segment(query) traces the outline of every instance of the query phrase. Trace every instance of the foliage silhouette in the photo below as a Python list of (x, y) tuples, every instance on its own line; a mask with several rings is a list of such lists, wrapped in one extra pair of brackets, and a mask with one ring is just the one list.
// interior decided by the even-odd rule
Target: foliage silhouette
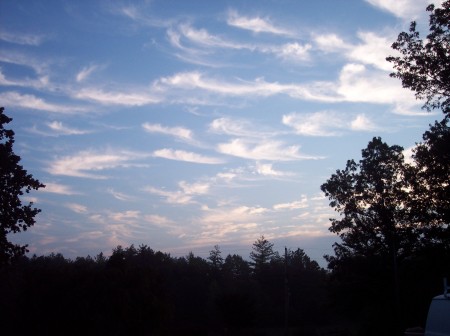
[(408, 88), (415, 92), (416, 98), (426, 100), (423, 107), (429, 111), (436, 108), (441, 108), (446, 115), (450, 115), (450, 56), (449, 52), (450, 46), (450, 0), (442, 2), (442, 9), (431, 4), (425, 9), (430, 12), (429, 25), (429, 33), (426, 38), (425, 42), (421, 39), (415, 21), (411, 22), (409, 33), (405, 32), (400, 33), (396, 42), (392, 43), (392, 48), (400, 52), (401, 56), (396, 57), (392, 56), (388, 57), (387, 61), (392, 62), (396, 71), (390, 76), (401, 79), (403, 87)]
[(0, 192), (0, 267), (7, 264), (28, 252), (27, 245), (14, 244), (8, 240), (8, 234), (27, 230), (27, 228), (35, 224), (35, 217), (41, 210), (33, 207), (32, 201), (26, 205), (22, 204), (21, 196), (25, 193), (29, 193), (32, 189), (36, 190), (45, 186), (36, 179), (30, 174), (19, 164), (21, 158), (13, 152), (14, 136), (14, 131), (5, 128), (5, 125), (12, 121), (4, 112), (4, 108), (0, 106), (0, 183), (1, 187)]
[[(279, 264), (270, 264), (266, 273), (267, 279), (258, 278), (252, 274), (247, 261), (237, 254), (226, 256), (222, 269), (218, 270), (207, 260), (190, 253), (185, 257), (175, 258), (144, 245), (136, 247), (132, 245), (128, 247), (117, 246), (109, 257), (100, 254), (95, 257), (79, 257), (74, 260), (66, 259), (60, 254), (28, 258), (23, 256), (13, 265), (7, 269), (0, 270), (0, 293), (2, 300), (0, 307), (0, 317), (4, 331), (16, 334), (32, 333), (36, 335), (72, 334), (113, 335), (158, 335), (247, 334), (258, 328), (277, 328), (283, 325), (283, 299), (283, 266), (279, 275)], [(326, 272), (318, 267), (304, 253), (292, 252), (291, 277), (293, 298), (291, 316), (292, 328), (316, 323), (299, 316), (311, 309), (311, 314), (324, 315), (320, 312), (326, 298), (316, 295), (325, 289)], [(29, 312), (26, 323), (22, 322), (24, 306)]]

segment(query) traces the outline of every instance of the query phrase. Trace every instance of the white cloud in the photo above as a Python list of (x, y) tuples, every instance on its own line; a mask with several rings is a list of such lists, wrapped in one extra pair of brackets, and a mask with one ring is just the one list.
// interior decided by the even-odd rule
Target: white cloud
[(23, 45), (38, 46), (47, 38), (43, 35), (29, 34), (17, 33), (13, 33), (4, 31), (0, 31), (0, 40), (2, 40), (8, 42)]
[(106, 191), (110, 194), (115, 198), (118, 200), (123, 201), (129, 201), (133, 199), (133, 197), (120, 192), (118, 192), (111, 188), (110, 188)]
[(293, 32), (283, 28), (275, 26), (268, 18), (254, 17), (248, 17), (240, 15), (234, 10), (230, 10), (228, 13), (227, 23), (228, 25), (242, 29), (249, 30), (255, 33), (268, 33), (277, 35), (290, 36), (294, 36)]
[(370, 131), (377, 130), (378, 128), (368, 117), (363, 114), (360, 114), (356, 116), (354, 120), (352, 120), (350, 125), (352, 130), (359, 131)]
[(319, 50), (329, 53), (332, 52), (341, 52), (346, 50), (352, 47), (352, 46), (344, 42), (341, 37), (333, 33), (329, 33), (327, 34), (319, 34), (313, 35), (313, 39), (316, 46)]
[(47, 124), (48, 127), (59, 134), (64, 135), (80, 135), (89, 133), (89, 131), (81, 130), (73, 128), (68, 127), (63, 125), (62, 122), (54, 121), (52, 122)]
[(259, 162), (257, 162), (256, 167), (256, 172), (261, 175), (264, 176), (278, 177), (289, 176), (293, 175), (292, 173), (288, 172), (278, 171), (273, 169), (273, 165), (268, 163), (267, 164), (263, 164)]
[(44, 100), (33, 95), (26, 94), (22, 94), (18, 92), (10, 91), (6, 92), (0, 93), (0, 99), (5, 106), (12, 106), (19, 107), (36, 110), (40, 110), (50, 112), (68, 114), (79, 112), (83, 112), (87, 110), (82, 107), (65, 105), (55, 104), (47, 102)]
[(88, 212), (88, 210), (86, 206), (75, 203), (66, 203), (65, 206), (74, 212), (84, 214)]
[(287, 115), (283, 115), (282, 120), (283, 124), (294, 128), (297, 134), (312, 136), (335, 136), (341, 134), (335, 131), (335, 129), (340, 129), (345, 127), (345, 123), (343, 122), (342, 117), (331, 111), (319, 111), (321, 112), (303, 114), (297, 113), (292, 113)]
[(203, 194), (207, 194), (209, 191), (210, 186), (209, 183), (196, 183), (190, 184), (182, 180), (179, 184), (180, 188), (182, 189), (185, 194), (192, 195), (196, 194), (198, 195)]
[(312, 35), (316, 48), (327, 53), (332, 53), (332, 52), (341, 54), (347, 59), (353, 62), (359, 62), (363, 64), (371, 65), (379, 69), (386, 71), (392, 71), (393, 69), (392, 64), (386, 61), (386, 57), (395, 54), (395, 51), (391, 48), (391, 44), (396, 40), (396, 35), (393, 33), (381, 35), (368, 31), (360, 31), (356, 34), (361, 42), (356, 44), (351, 44), (345, 41), (339, 36), (333, 33)]
[(221, 159), (213, 157), (204, 156), (200, 154), (185, 151), (181, 150), (175, 150), (166, 148), (164, 149), (157, 150), (153, 152), (153, 156), (173, 160), (182, 161), (195, 163), (202, 164), (220, 164), (225, 162)]
[(206, 29), (196, 29), (188, 24), (183, 24), (179, 26), (177, 31), (172, 28), (167, 31), (167, 35), (172, 46), (183, 52), (184, 56), (177, 54), (178, 57), (186, 61), (193, 63), (201, 64), (214, 67), (221, 66), (217, 63), (217, 59), (213, 59), (215, 55), (218, 55), (217, 49), (242, 50), (253, 52), (258, 52), (268, 54), (273, 54), (282, 59), (296, 62), (303, 61), (308, 61), (310, 58), (310, 52), (312, 45), (307, 43), (303, 45), (297, 42), (286, 43), (281, 45), (266, 45), (254, 43), (241, 43), (225, 39), (219, 36), (210, 34)]
[(290, 43), (285, 44), (278, 48), (274, 48), (275, 53), (280, 57), (284, 59), (295, 61), (306, 61), (310, 60), (310, 54), (309, 52), (312, 48), (311, 44), (302, 45), (296, 42)]
[(421, 103), (416, 100), (412, 92), (403, 88), (397, 79), (388, 77), (385, 72), (375, 71), (368, 70), (364, 65), (351, 63), (344, 66), (340, 74), (337, 89), (338, 94), (342, 96), (344, 101), (385, 104), (394, 104), (394, 113), (402, 114), (419, 115), (427, 113), (420, 110)]
[(173, 191), (168, 191), (163, 189), (159, 189), (151, 186), (145, 187), (143, 190), (150, 193), (158, 195), (164, 197), (167, 203), (174, 204), (179, 204), (183, 205), (193, 203), (193, 198), (197, 196), (208, 194), (210, 189), (210, 184), (206, 182), (190, 183), (184, 181), (178, 182), (179, 190)]
[(287, 115), (283, 115), (282, 120), (283, 124), (293, 128), (296, 132), (298, 134), (309, 136), (338, 136), (342, 134), (342, 130), (365, 131), (372, 131), (377, 129), (377, 127), (368, 117), (363, 114), (358, 114), (351, 120), (351, 116), (343, 113), (338, 114), (337, 112), (331, 111), (321, 111), (313, 113), (291, 113)]
[(371, 32), (358, 32), (358, 36), (362, 41), (364, 43), (354, 46), (348, 50), (347, 57), (352, 60), (360, 62), (364, 64), (369, 64), (386, 71), (394, 71), (391, 63), (386, 61), (386, 57), (395, 53), (395, 52), (391, 47), (392, 42), (397, 38), (394, 35), (390, 36), (381, 36)]
[(157, 98), (153, 96), (148, 93), (143, 92), (139, 93), (135, 92), (117, 92), (112, 91), (106, 92), (101, 89), (93, 88), (86, 88), (73, 93), (73, 97), (78, 99), (92, 101), (105, 105), (135, 106), (142, 106), (151, 104), (155, 104), (161, 102), (161, 99)]
[(152, 215), (146, 215), (144, 216), (145, 220), (160, 227), (171, 227), (176, 223), (166, 217), (154, 214), (150, 214)]
[(76, 81), (78, 82), (82, 82), (86, 80), (91, 74), (99, 68), (99, 66), (97, 65), (90, 65), (92, 66), (83, 67), (83, 68), (76, 76)]
[(231, 224), (250, 222), (256, 222), (259, 217), (269, 211), (269, 209), (262, 207), (250, 207), (246, 206), (228, 207), (224, 208), (224, 207), (214, 209), (204, 206), (202, 209), (205, 215), (201, 218), (201, 222), (205, 224), (212, 225), (220, 224), (222, 228), (223, 228)]
[(367, 2), (376, 7), (377, 7), (409, 22), (415, 20), (421, 16), (425, 13), (425, 9), (431, 1), (429, 0), (364, 0)]
[(174, 136), (175, 137), (181, 140), (188, 142), (193, 142), (193, 132), (190, 130), (186, 128), (182, 127), (165, 127), (159, 124), (155, 124), (145, 123), (141, 126), (145, 129), (144, 130), (150, 133), (156, 133)]
[(335, 83), (329, 82), (317, 82), (309, 85), (289, 84), (281, 84), (277, 82), (267, 82), (262, 78), (258, 78), (252, 81), (246, 81), (240, 80), (236, 83), (222, 81), (214, 79), (208, 78), (200, 72), (186, 72), (178, 73), (169, 77), (163, 77), (155, 82), (154, 86), (157, 90), (165, 92), (173, 92), (174, 89), (191, 90), (202, 90), (226, 96), (246, 97), (257, 96), (267, 97), (279, 94), (286, 94), (294, 98), (299, 99), (327, 101), (331, 102), (339, 100), (335, 92)]
[(0, 50), (0, 61), (4, 62), (18, 65), (28, 67), (34, 70), (37, 74), (42, 75), (47, 75), (48, 70), (50, 63), (50, 61), (46, 59), (46, 60), (37, 59), (32, 57), (28, 54), (24, 54), (22, 53), (9, 50), (6, 53), (6, 50)]
[(226, 143), (222, 143), (217, 146), (217, 150), (221, 153), (248, 159), (261, 160), (285, 161), (311, 159), (319, 159), (320, 157), (309, 156), (299, 153), (300, 146), (286, 146), (280, 141), (263, 140), (257, 141), (252, 141), (238, 138)]
[(120, 212), (113, 212), (108, 215), (108, 217), (112, 220), (116, 222), (128, 224), (128, 223), (131, 224), (135, 223), (135, 220), (139, 219), (141, 214), (140, 211), (132, 210), (126, 210), (128, 211)]
[(258, 138), (270, 136), (274, 135), (274, 133), (268, 132), (261, 130), (262, 127), (248, 120), (242, 119), (234, 119), (223, 117), (224, 118), (219, 118), (212, 121), (209, 126), (209, 131), (214, 133), (221, 134), (236, 136), (241, 137), (253, 137)]
[(87, 150), (71, 156), (65, 156), (61, 158), (58, 158), (49, 164), (47, 171), (52, 174), (95, 179), (106, 179), (106, 176), (93, 173), (99, 171), (113, 169), (121, 167), (139, 166), (129, 162), (147, 157), (148, 155), (140, 153), (127, 151), (115, 151), (109, 150), (102, 152)]
[(44, 192), (54, 193), (64, 195), (76, 195), (80, 193), (75, 191), (70, 187), (71, 186), (55, 183), (51, 183), (45, 182), (47, 183), (44, 183), (46, 187), (42, 189), (40, 189)]
[[(223, 48), (232, 49), (252, 49), (254, 48), (248, 45), (240, 44), (229, 41), (227, 41), (220, 37), (212, 35), (205, 29), (196, 29), (186, 24), (182, 24), (184, 25), (180, 25), (180, 31), (184, 37), (188, 39), (189, 41), (209, 47)], [(181, 45), (178, 38), (178, 42), (174, 44), (181, 48)]]
[(154, 17), (148, 16), (147, 13), (152, 12), (148, 7), (152, 2), (142, 2), (139, 6), (134, 4), (128, 4), (127, 6), (119, 7), (118, 8), (113, 6), (112, 11), (124, 16), (134, 21), (134, 22), (144, 26), (156, 27), (160, 27), (164, 28), (172, 24), (172, 20), (165, 21)]
[(41, 89), (45, 89), (48, 85), (49, 84), (49, 80), (48, 76), (41, 76), (35, 79), (26, 78), (24, 79), (10, 79), (6, 78), (2, 71), (1, 67), (0, 70), (0, 85), (5, 86), (13, 86), (29, 88)]
[(187, 194), (184, 192), (180, 190), (176, 191), (168, 191), (161, 189), (155, 188), (150, 186), (143, 188), (144, 191), (164, 197), (167, 203), (174, 204), (179, 204), (183, 205), (187, 204), (192, 203), (192, 199), (193, 195), (191, 194)]
[(264, 215), (270, 211), (269, 209), (257, 206), (251, 207), (243, 205), (235, 206), (230, 206), (222, 205), (216, 208), (211, 208), (207, 206), (202, 207), (203, 214), (195, 221), (201, 225), (199, 232), (191, 233), (192, 238), (191, 243), (195, 244), (210, 245), (218, 242), (216, 241), (226, 242), (239, 240), (240, 241), (248, 239), (250, 240), (259, 235), (261, 230), (261, 226), (266, 220)]
[(276, 204), (272, 207), (276, 210), (291, 210), (307, 208), (308, 206), (308, 200), (306, 196), (304, 195), (302, 195), (301, 200), (288, 203), (284, 203)]

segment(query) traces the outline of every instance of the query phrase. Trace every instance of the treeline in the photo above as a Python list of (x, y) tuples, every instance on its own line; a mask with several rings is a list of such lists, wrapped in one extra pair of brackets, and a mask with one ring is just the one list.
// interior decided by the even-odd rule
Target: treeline
[[(284, 256), (273, 251), (273, 245), (262, 236), (254, 243), (249, 261), (236, 254), (222, 255), (219, 247), (215, 246), (206, 260), (191, 253), (184, 257), (173, 257), (169, 254), (153, 250), (146, 245), (115, 248), (108, 258), (101, 253), (94, 257), (79, 257), (71, 261), (60, 254), (44, 256), (23, 257), (13, 264), (0, 270), (0, 287), (2, 328), (5, 334), (63, 335), (283, 335), (286, 329), (292, 335), (394, 335), (397, 326), (392, 274), (389, 269), (390, 261), (379, 258), (353, 258), (346, 269), (343, 265), (332, 272), (325, 271), (301, 249), (287, 250)], [(399, 273), (401, 284), (401, 310), (404, 326), (424, 325), (429, 300), (442, 291), (442, 273), (450, 259), (447, 254), (445, 262), (438, 251), (430, 251), (402, 264)]]
[(191, 253), (184, 257), (173, 257), (166, 253), (155, 251), (146, 245), (115, 248), (109, 258), (101, 253), (95, 257), (79, 257), (74, 260), (66, 259), (60, 253), (43, 256), (23, 257), (11, 266), (1, 270), (0, 296), (2, 301), (0, 315), (9, 331), (17, 335), (29, 333), (38, 335), (60, 334), (99, 335), (245, 335), (272, 329), (283, 332), (286, 321), (292, 330), (300, 330), (304, 335), (313, 334), (317, 326), (327, 324), (329, 320), (326, 290), (328, 276), (326, 271), (313, 261), (300, 249), (288, 250), (286, 256), (273, 252), (271, 243), (261, 236), (254, 244), (250, 262), (236, 254), (223, 257), (217, 245), (206, 260)]

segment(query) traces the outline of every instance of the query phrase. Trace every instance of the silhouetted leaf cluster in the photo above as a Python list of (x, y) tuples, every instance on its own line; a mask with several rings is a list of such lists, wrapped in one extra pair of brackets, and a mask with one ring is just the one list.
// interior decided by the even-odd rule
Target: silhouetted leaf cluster
[(35, 223), (35, 217), (41, 210), (33, 207), (32, 201), (25, 205), (22, 202), (21, 196), (25, 193), (29, 193), (32, 188), (36, 190), (45, 186), (37, 180), (30, 174), (19, 164), (21, 158), (13, 152), (14, 136), (15, 132), (4, 127), (13, 120), (4, 114), (4, 108), (0, 106), (0, 267), (11, 262), (14, 259), (23, 255), (27, 252), (27, 245), (22, 246), (8, 241), (8, 234), (24, 231)]
[(429, 5), (426, 10), (430, 12), (429, 27), (429, 33), (424, 41), (420, 38), (420, 34), (416, 29), (416, 22), (411, 22), (409, 32), (404, 32), (400, 33), (396, 42), (392, 44), (392, 48), (400, 52), (400, 56), (391, 56), (386, 59), (393, 63), (396, 71), (390, 76), (401, 79), (403, 87), (408, 88), (415, 92), (417, 98), (426, 100), (424, 106), (428, 111), (440, 107), (445, 114), (450, 115), (450, 4), (450, 0), (442, 2), (442, 7), (440, 8), (433, 5)]

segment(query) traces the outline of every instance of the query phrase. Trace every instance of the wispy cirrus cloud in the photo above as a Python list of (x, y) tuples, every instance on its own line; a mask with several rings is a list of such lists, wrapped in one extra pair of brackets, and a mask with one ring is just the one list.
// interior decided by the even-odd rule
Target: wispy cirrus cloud
[(21, 45), (38, 46), (44, 41), (48, 38), (47, 37), (43, 35), (32, 34), (12, 32), (8, 32), (4, 30), (0, 32), (0, 40), (1, 40), (12, 43)]
[(47, 88), (49, 84), (49, 80), (48, 76), (41, 76), (33, 79), (29, 78), (16, 79), (6, 78), (6, 77), (3, 73), (1, 67), (0, 69), (0, 85), (3, 86), (12, 86), (26, 88), (43, 89)]
[(306, 208), (309, 206), (308, 199), (306, 195), (302, 195), (300, 200), (286, 203), (282, 203), (276, 204), (272, 207), (276, 210), (293, 210)]
[(76, 203), (65, 203), (65, 206), (74, 212), (82, 214), (84, 214), (88, 213), (88, 209), (86, 206)]
[(266, 231), (266, 229), (262, 229), (266, 220), (265, 215), (272, 210), (266, 208), (257, 206), (236, 205), (224, 205), (212, 208), (205, 205), (201, 208), (202, 212), (201, 216), (196, 220), (201, 226), (200, 231), (195, 233), (189, 232), (191, 239), (191, 244), (197, 244), (210, 245), (218, 241), (225, 242), (246, 240), (251, 236), (250, 240), (262, 233), (261, 230)]
[(85, 150), (73, 155), (57, 158), (48, 164), (47, 170), (50, 174), (57, 175), (61, 175), (85, 178), (98, 179), (104, 179), (108, 178), (107, 176), (98, 174), (96, 172), (107, 170), (137, 166), (143, 166), (141, 164), (132, 163), (133, 161), (140, 160), (149, 156), (150, 155), (141, 153), (122, 150), (111, 150), (101, 151)]
[(184, 181), (180, 181), (179, 184), (179, 190), (173, 191), (169, 191), (162, 189), (157, 188), (150, 186), (144, 188), (144, 191), (164, 197), (167, 203), (174, 204), (188, 204), (192, 203), (195, 196), (204, 195), (208, 193), (210, 188), (210, 184), (206, 182), (193, 183), (191, 184)]
[(82, 68), (77, 74), (75, 78), (78, 83), (85, 81), (91, 74), (101, 68), (103, 67), (95, 64), (93, 65), (87, 66)]
[(31, 133), (43, 136), (52, 137), (64, 136), (77, 135), (82, 135), (92, 133), (92, 131), (88, 130), (82, 130), (64, 125), (62, 122), (54, 121), (45, 124), (46, 128), (41, 130), (38, 126), (34, 125), (33, 127), (26, 129)]
[(253, 140), (238, 138), (236, 138), (227, 143), (221, 143), (217, 145), (217, 151), (221, 153), (246, 159), (258, 160), (281, 161), (305, 160), (320, 159), (323, 157), (300, 154), (300, 146), (286, 146), (283, 142), (276, 140)]
[(227, 24), (234, 27), (246, 30), (249, 30), (255, 33), (268, 33), (276, 35), (291, 37), (296, 36), (293, 32), (285, 28), (280, 27), (273, 24), (269, 18), (264, 18), (257, 16), (253, 17), (249, 17), (241, 15), (235, 10), (228, 10)]
[(394, 107), (393, 112), (398, 114), (411, 115), (422, 115), (427, 113), (417, 108), (422, 104), (414, 98), (414, 94), (410, 91), (402, 88), (396, 79), (390, 78), (383, 72), (367, 69), (364, 65), (360, 64), (351, 63), (344, 66), (340, 73), (336, 90), (338, 94), (342, 96), (344, 101), (353, 102), (373, 103), (378, 104), (392, 104)]
[(298, 99), (312, 100), (333, 102), (342, 100), (342, 97), (338, 97), (335, 92), (334, 83), (328, 82), (316, 82), (308, 85), (298, 84), (284, 84), (277, 82), (268, 82), (263, 78), (259, 78), (249, 81), (239, 80), (232, 82), (210, 78), (199, 72), (183, 72), (167, 77), (163, 77), (153, 83), (156, 90), (167, 92), (174, 89), (183, 90), (199, 90), (207, 92), (211, 92), (225, 96), (232, 97), (267, 97), (280, 94), (285, 94), (293, 98)]
[(219, 158), (206, 156), (197, 153), (184, 151), (185, 150), (176, 150), (168, 148), (157, 150), (153, 152), (153, 156), (156, 157), (163, 158), (171, 160), (182, 161), (201, 164), (220, 164), (224, 163), (224, 160)]
[(279, 57), (286, 60), (295, 61), (309, 61), (311, 58), (310, 52), (312, 48), (312, 45), (308, 43), (304, 44), (303, 45), (297, 42), (291, 42), (293, 43), (288, 43), (278, 47), (272, 47), (271, 50), (274, 53)]
[(313, 34), (312, 37), (316, 48), (322, 51), (327, 53), (336, 52), (342, 52), (352, 48), (353, 46), (345, 42), (341, 37), (334, 33), (326, 33), (324, 34)]
[(84, 100), (91, 101), (105, 105), (132, 106), (142, 106), (150, 104), (155, 104), (161, 102), (161, 99), (156, 97), (152, 95), (148, 92), (143, 91), (139, 92), (106, 91), (102, 89), (96, 88), (84, 88), (76, 92), (75, 90), (72, 94), (73, 98)]
[(154, 133), (168, 135), (173, 136), (178, 139), (190, 143), (195, 142), (193, 132), (189, 129), (182, 127), (166, 127), (159, 124), (144, 123), (142, 126), (145, 131), (149, 133)]
[(378, 130), (379, 128), (373, 121), (364, 114), (359, 114), (351, 121), (350, 126), (351, 129), (357, 131), (371, 131)]
[(90, 133), (90, 131), (73, 128), (66, 126), (61, 122), (55, 121), (46, 124), (52, 130), (62, 135), (81, 135), (85, 134)]
[(231, 49), (244, 49), (253, 50), (256, 48), (252, 45), (239, 43), (232, 41), (227, 40), (222, 37), (210, 34), (206, 29), (196, 29), (188, 24), (182, 24), (178, 26), (181, 36), (182, 36), (189, 41), (198, 45), (202, 45), (208, 47), (220, 48)]
[(289, 61), (297, 62), (310, 60), (310, 52), (313, 46), (308, 43), (302, 44), (298, 42), (292, 42), (279, 45), (274, 45), (255, 43), (245, 43), (233, 41), (210, 33), (205, 29), (197, 29), (188, 24), (181, 24), (175, 28), (173, 27), (167, 31), (167, 35), (172, 46), (183, 52), (184, 56), (177, 54), (180, 58), (193, 63), (203, 64), (207, 66), (221, 66), (217, 61), (211, 60), (218, 55), (218, 51), (224, 49), (236, 51), (258, 52), (265, 54), (272, 54), (279, 58)]
[(386, 71), (393, 71), (393, 67), (392, 64), (386, 61), (386, 57), (395, 53), (395, 52), (391, 47), (392, 42), (396, 40), (396, 36), (393, 34), (389, 36), (385, 36), (379, 35), (373, 32), (358, 32), (358, 36), (362, 43), (356, 45), (347, 51), (346, 55), (350, 60), (372, 65), (379, 69)]
[(151, 6), (151, 2), (143, 2), (138, 5), (130, 3), (125, 6), (118, 6), (111, 5), (111, 12), (125, 17), (140, 25), (144, 26), (155, 27), (167, 27), (173, 24), (175, 20), (171, 19), (167, 20), (161, 19), (155, 16), (152, 16), (147, 13), (152, 12), (149, 6)]
[(256, 171), (259, 175), (271, 177), (279, 177), (292, 176), (293, 174), (292, 172), (288, 172), (276, 170), (273, 168), (273, 164), (267, 163), (263, 163), (257, 162), (256, 167)]
[(145, 220), (155, 225), (162, 227), (172, 227), (175, 223), (174, 221), (164, 216), (159, 215), (155, 214), (148, 214), (150, 215), (145, 215)]
[(346, 131), (374, 131), (378, 128), (373, 121), (364, 114), (359, 114), (355, 116), (347, 115), (342, 113), (338, 113), (334, 111), (321, 111), (313, 113), (292, 113), (282, 116), (282, 123), (294, 129), (297, 134), (308, 136), (320, 136), (324, 137), (329, 136), (337, 136), (341, 135)]
[(4, 105), (44, 111), (55, 113), (70, 114), (78, 112), (85, 112), (86, 108), (85, 107), (66, 105), (57, 104), (48, 102), (43, 99), (30, 94), (22, 94), (18, 92), (14, 91), (8, 91), (6, 92), (0, 93), (0, 99)]
[(276, 132), (266, 131), (263, 126), (255, 125), (255, 123), (245, 119), (239, 118), (240, 119), (226, 117), (222, 117), (213, 120), (209, 125), (209, 131), (214, 133), (221, 134), (230, 135), (240, 137), (253, 137), (258, 138), (274, 136)]
[(8, 51), (4, 50), (0, 50), (0, 61), (7, 63), (14, 64), (25, 67), (33, 69), (37, 75), (45, 76), (48, 75), (49, 68), (52, 61), (47, 59), (45, 60), (33, 57), (29, 54), (15, 51), (8, 50)]
[(391, 63), (387, 62), (386, 57), (396, 53), (391, 47), (391, 45), (396, 39), (396, 35), (393, 33), (385, 33), (382, 35), (369, 31), (360, 31), (356, 33), (360, 43), (351, 43), (346, 41), (335, 33), (315, 34), (312, 37), (315, 48), (326, 53), (336, 53), (340, 54), (345, 58), (352, 62), (358, 62), (362, 64), (374, 66), (378, 69), (385, 71), (392, 71), (393, 69)]
[(110, 194), (116, 199), (122, 201), (130, 201), (134, 199), (134, 197), (121, 192), (119, 192), (115, 190), (112, 188), (108, 188), (107, 191)]
[(40, 189), (44, 192), (54, 193), (62, 195), (76, 195), (80, 194), (80, 193), (72, 189), (72, 187), (67, 185), (57, 183), (47, 182), (45, 184), (46, 188)]
[(424, 10), (430, 2), (429, 0), (398, 0), (394, 1), (390, 0), (364, 0), (367, 2), (376, 7), (377, 7), (409, 22), (415, 20), (424, 14)]
[(341, 118), (334, 112), (330, 111), (322, 111), (310, 114), (306, 113), (292, 113), (282, 116), (282, 123), (295, 129), (297, 134), (312, 136), (335, 136), (341, 134), (335, 130), (338, 129), (342, 129), (345, 125)]

